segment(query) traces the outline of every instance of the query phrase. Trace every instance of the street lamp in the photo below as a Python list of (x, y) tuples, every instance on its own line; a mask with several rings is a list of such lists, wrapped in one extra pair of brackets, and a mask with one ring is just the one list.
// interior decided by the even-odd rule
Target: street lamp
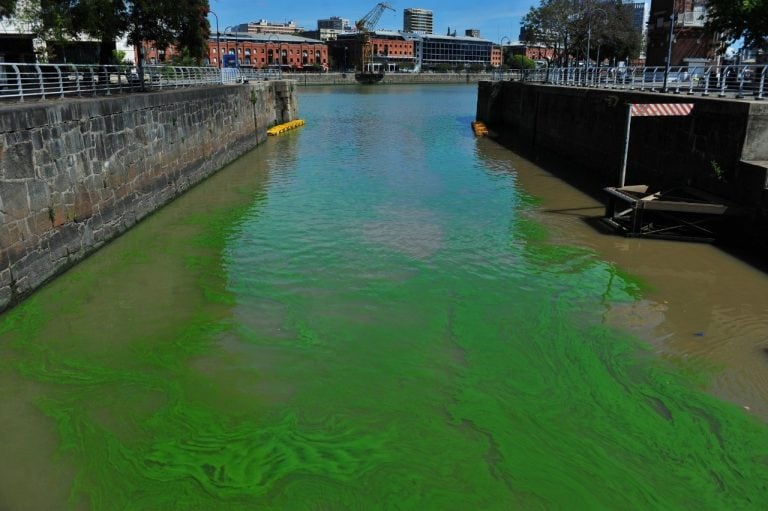
[(501, 62), (499, 66), (500, 76), (500, 80), (503, 80), (503, 76), (504, 54), (504, 41), (506, 38), (507, 44), (511, 43), (511, 42), (510, 38), (506, 36), (502, 36), (500, 39)]
[(670, 68), (672, 55), (672, 51), (674, 39), (674, 33), (675, 15), (674, 10), (670, 17), (670, 28), (668, 44), (668, 49), (665, 67), (663, 82), (663, 86), (662, 91), (667, 93), (667, 87), (668, 79)]
[(588, 16), (588, 34), (587, 45), (586, 58), (585, 79), (585, 83), (588, 78), (589, 74), (590, 62), (590, 53), (592, 21), (592, 16), (593, 12), (598, 11), (602, 13), (607, 23), (608, 17), (606, 11), (598, 7), (594, 7), (589, 11)]
[(209, 10), (209, 14), (213, 14), (216, 20), (216, 33), (217, 55), (217, 63), (219, 68), (221, 68), (221, 55), (220, 42), (219, 35), (220, 37), (219, 28), (219, 22), (217, 14), (213, 11)]

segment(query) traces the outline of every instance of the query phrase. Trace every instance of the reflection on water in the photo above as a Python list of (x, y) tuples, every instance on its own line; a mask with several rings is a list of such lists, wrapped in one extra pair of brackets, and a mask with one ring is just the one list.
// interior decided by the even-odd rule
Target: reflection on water
[(659, 352), (718, 366), (708, 387), (717, 394), (747, 407), (764, 420), (768, 420), (768, 339), (768, 276), (711, 245), (630, 239), (597, 233), (588, 221), (603, 214), (603, 205), (527, 161), (484, 139), (478, 146), (479, 154), (491, 168), (514, 169), (520, 184), (527, 191), (542, 200), (541, 207), (532, 212), (533, 218), (542, 222), (549, 228), (553, 238), (597, 251), (601, 256), (626, 272), (640, 278), (647, 285), (643, 300), (633, 303), (607, 304), (604, 321), (613, 326), (628, 329), (653, 344)]
[[(467, 121), (476, 106), (474, 86), (309, 89), (300, 96), (306, 128), (267, 142), (0, 318), (0, 417), (5, 427), (0, 443), (6, 462), (0, 465), (0, 508), (5, 509), (487, 509), (762, 509), (767, 501), (768, 428), (754, 416), (767, 417), (764, 378), (766, 315), (765, 276), (707, 246), (629, 240), (598, 234), (581, 219), (601, 213), (600, 205), (488, 140), (474, 140)], [(739, 405), (716, 399), (706, 389)]]

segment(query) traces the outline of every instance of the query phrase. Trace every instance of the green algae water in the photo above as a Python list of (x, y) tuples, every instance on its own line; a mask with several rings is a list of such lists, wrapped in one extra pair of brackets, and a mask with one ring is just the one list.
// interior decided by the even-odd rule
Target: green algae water
[(650, 286), (591, 249), (559, 242), (534, 215), (540, 200), (521, 187), (514, 167), (484, 151), (468, 127), (475, 108), (476, 88), (459, 86), (314, 89), (300, 94), (300, 111), (308, 126), (267, 142), (94, 255), (0, 319), (0, 453), (0, 509), (186, 510), (319, 509), (485, 510), (574, 509), (768, 509), (768, 427), (737, 406), (715, 398), (704, 389), (718, 368), (704, 359), (658, 355), (627, 329), (604, 323), (604, 310), (642, 301)]

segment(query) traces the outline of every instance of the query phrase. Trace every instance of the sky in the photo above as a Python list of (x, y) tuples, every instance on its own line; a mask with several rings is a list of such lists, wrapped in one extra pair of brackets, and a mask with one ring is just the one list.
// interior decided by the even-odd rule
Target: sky
[[(382, 29), (403, 30), (403, 9), (408, 8), (421, 8), (433, 11), (434, 34), (446, 34), (449, 28), (462, 36), (465, 30), (471, 28), (479, 29), (482, 38), (498, 42), (505, 37), (512, 41), (518, 40), (521, 19), (531, 7), (539, 4), (539, 0), (442, 0), (438, 1), (418, 0), (389, 0), (389, 4), (396, 10), (384, 12), (376, 28)], [(284, 22), (295, 20), (298, 25), (308, 30), (316, 30), (318, 19), (326, 19), (334, 16), (349, 19), (352, 24), (363, 17), (377, 4), (379, 0), (291, 0), (287, 1), (263, 0), (209, 0), (211, 9), (218, 17), (220, 30), (232, 25), (263, 19), (273, 22)], [(215, 31), (215, 18), (210, 16), (211, 27)]]

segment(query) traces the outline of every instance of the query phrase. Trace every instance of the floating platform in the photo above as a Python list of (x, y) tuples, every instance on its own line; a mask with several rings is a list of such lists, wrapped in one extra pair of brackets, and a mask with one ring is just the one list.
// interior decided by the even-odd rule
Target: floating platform
[(358, 83), (365, 84), (374, 84), (378, 83), (382, 81), (384, 77), (384, 73), (361, 72), (355, 73), (355, 78)]
[(616, 231), (629, 237), (642, 237), (691, 241), (710, 242), (714, 241), (724, 216), (738, 215), (742, 213), (739, 207), (717, 196), (689, 187), (681, 187), (662, 192), (650, 193), (647, 185), (603, 188), (608, 197), (606, 207), (604, 221)]
[(471, 124), (473, 131), (474, 132), (476, 136), (485, 136), (489, 134), (488, 130), (486, 126), (483, 122), (479, 121), (473, 121)]
[(275, 136), (297, 128), (305, 125), (305, 120), (295, 120), (287, 123), (277, 125), (267, 130), (267, 134), (270, 136)]

